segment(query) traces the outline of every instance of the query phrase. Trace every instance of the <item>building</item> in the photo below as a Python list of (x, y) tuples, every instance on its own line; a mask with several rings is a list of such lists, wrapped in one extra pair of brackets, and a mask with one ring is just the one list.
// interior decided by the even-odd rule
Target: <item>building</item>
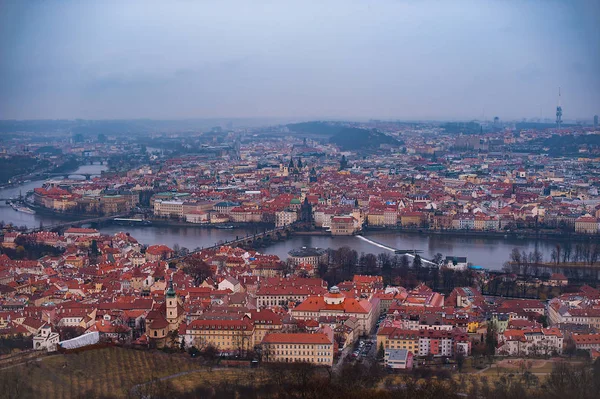
[(173, 250), (168, 247), (164, 245), (151, 245), (146, 249), (145, 256), (146, 260), (150, 262), (154, 262), (167, 259), (173, 255)]
[(419, 348), (418, 352), (419, 356), (426, 356), (430, 355), (435, 356), (444, 356), (449, 357), (453, 356), (453, 339), (450, 331), (442, 330), (423, 329), (419, 331)]
[(223, 201), (215, 204), (213, 208), (217, 213), (222, 214), (229, 215), (233, 209), (240, 206), (240, 204), (236, 202), (227, 201)]
[(303, 247), (298, 249), (294, 249), (288, 252), (288, 262), (295, 266), (302, 264), (309, 264), (315, 266), (324, 263), (325, 265), (328, 261), (328, 250), (321, 248)]
[(563, 352), (563, 336), (558, 328), (527, 328), (522, 330), (508, 329), (499, 335), (499, 344), (496, 350), (496, 354), (508, 356), (548, 355), (555, 353), (559, 355)]
[(327, 293), (326, 284), (323, 280), (316, 278), (292, 278), (288, 279), (278, 278), (270, 278), (262, 282), (256, 294), (257, 308), (277, 306), (287, 306), (291, 303), (301, 303), (311, 296), (321, 295)]
[(68, 239), (70, 238), (85, 237), (90, 237), (95, 238), (100, 237), (100, 233), (97, 229), (83, 228), (71, 227), (64, 232), (64, 237)]
[(561, 301), (559, 298), (553, 298), (548, 305), (548, 316), (549, 320), (552, 325), (571, 324), (575, 324), (584, 325), (598, 329), (600, 329), (600, 309), (594, 308), (580, 308), (571, 306), (566, 302)]
[(186, 328), (185, 341), (187, 346), (194, 346), (198, 348), (203, 348), (208, 345), (212, 345), (221, 351), (244, 351), (252, 349), (254, 345), (254, 326), (246, 316), (239, 320), (209, 320), (201, 319), (192, 321)]
[(293, 211), (283, 210), (285, 211), (280, 211), (275, 213), (275, 221), (276, 227), (281, 227), (289, 225), (294, 223), (298, 220), (298, 216), (297, 212)]
[(184, 309), (181, 303), (181, 299), (177, 296), (173, 288), (172, 279), (165, 294), (166, 301), (155, 310), (150, 311), (146, 319), (146, 333), (152, 346), (163, 347), (166, 343), (168, 334), (172, 331), (177, 330), (184, 319), (185, 313)]
[(575, 230), (577, 233), (588, 234), (597, 234), (598, 232), (599, 224), (598, 219), (588, 214), (580, 217), (575, 220)]
[(340, 316), (355, 317), (358, 322), (358, 330), (360, 334), (369, 334), (373, 328), (379, 311), (379, 299), (373, 299), (377, 301), (377, 307), (370, 300), (363, 299), (347, 298), (342, 294), (337, 286), (333, 286), (328, 293), (322, 296), (311, 296), (293, 309), (291, 313), (294, 318), (301, 320), (317, 320), (321, 317), (326, 316)]
[(58, 333), (52, 332), (50, 326), (43, 326), (37, 335), (33, 337), (33, 349), (38, 350), (46, 350), (47, 352), (51, 352), (56, 351), (57, 346), (60, 340)]
[(330, 338), (324, 333), (273, 333), (266, 335), (262, 342), (262, 348), (265, 361), (272, 362), (306, 362), (322, 366), (327, 366), (331, 367), (333, 364), (334, 344)]
[(353, 235), (357, 230), (357, 221), (351, 216), (335, 216), (331, 218), (331, 233), (333, 236), (342, 235)]
[(572, 339), (575, 345), (576, 349), (580, 350), (586, 350), (590, 351), (593, 350), (600, 351), (600, 334), (573, 334)]
[(178, 219), (183, 218), (183, 207), (184, 203), (183, 201), (167, 200), (154, 200), (154, 215), (160, 217), (168, 217)]
[(283, 316), (268, 309), (254, 309), (249, 312), (250, 319), (254, 326), (254, 333), (253, 338), (255, 346), (260, 344), (265, 336), (272, 333), (278, 333), (282, 330), (283, 324)]
[(466, 270), (468, 266), (467, 258), (465, 257), (447, 256), (445, 260), (443, 265), (447, 268), (455, 270)]
[(394, 369), (412, 369), (413, 365), (413, 354), (409, 351), (405, 349), (386, 349), (384, 356), (384, 363), (386, 367)]
[(393, 327), (381, 327), (377, 333), (377, 351), (381, 346), (385, 350), (389, 349), (394, 350), (401, 349), (406, 350), (415, 355), (419, 354), (419, 330), (409, 330)]

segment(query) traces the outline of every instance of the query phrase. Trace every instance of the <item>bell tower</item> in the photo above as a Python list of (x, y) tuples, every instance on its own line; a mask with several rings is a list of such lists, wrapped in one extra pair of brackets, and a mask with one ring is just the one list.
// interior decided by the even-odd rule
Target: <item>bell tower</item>
[(171, 326), (176, 323), (179, 317), (178, 312), (178, 301), (176, 293), (173, 287), (173, 282), (171, 278), (168, 289), (166, 292), (166, 318), (170, 325)]

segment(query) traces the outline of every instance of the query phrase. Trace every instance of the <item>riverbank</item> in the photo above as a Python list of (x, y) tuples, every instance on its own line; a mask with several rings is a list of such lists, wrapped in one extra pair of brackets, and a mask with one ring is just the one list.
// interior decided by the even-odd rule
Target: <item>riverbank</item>
[(148, 221), (152, 222), (151, 226), (164, 227), (179, 227), (202, 228), (222, 228), (225, 226), (231, 226), (235, 229), (254, 229), (258, 232), (261, 232), (275, 228), (274, 223), (247, 223), (231, 222), (215, 224), (207, 223), (192, 223), (186, 222), (167, 219), (163, 219), (149, 218)]
[(447, 236), (471, 238), (491, 238), (498, 239), (502, 238), (513, 239), (555, 240), (558, 241), (571, 240), (579, 241), (600, 240), (600, 235), (596, 234), (594, 235), (586, 234), (555, 232), (544, 231), (544, 232), (539, 231), (535, 232), (529, 231), (508, 232), (488, 231), (462, 230), (433, 230), (420, 228), (407, 228), (398, 227), (394, 228), (367, 228), (362, 231), (372, 233), (390, 234), (403, 233), (414, 235), (433, 236)]
[(27, 206), (33, 210), (38, 214), (52, 217), (60, 220), (76, 222), (80, 220), (84, 220), (102, 216), (91, 214), (70, 213), (62, 212), (57, 212), (51, 209), (34, 204), (30, 202), (25, 202), (26, 206)]

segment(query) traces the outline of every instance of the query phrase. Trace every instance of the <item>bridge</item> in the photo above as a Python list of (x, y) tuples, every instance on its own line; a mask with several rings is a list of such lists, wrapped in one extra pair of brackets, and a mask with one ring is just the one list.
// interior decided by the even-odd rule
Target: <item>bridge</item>
[(74, 172), (72, 173), (65, 172), (61, 173), (44, 173), (40, 174), (43, 175), (48, 178), (55, 177), (63, 177), (64, 179), (68, 179), (70, 175), (71, 176), (81, 176), (85, 177), (86, 180), (90, 180), (92, 175), (93, 176), (100, 176), (99, 174), (95, 173), (84, 173)]
[(167, 261), (180, 261), (187, 257), (205, 250), (214, 250), (225, 245), (233, 247), (248, 247), (261, 244), (264, 242), (275, 240), (279, 240), (287, 238), (293, 229), (293, 225), (286, 225), (288, 226), (278, 227), (255, 234), (250, 234), (243, 237), (237, 237), (233, 240), (227, 241), (203, 248), (197, 251), (190, 251), (187, 255), (181, 256), (177, 256), (167, 259)]
[(62, 229), (72, 227), (79, 227), (85, 224), (100, 223), (117, 218), (131, 215), (128, 213), (124, 213), (122, 214), (106, 216), (91, 218), (80, 220), (72, 221), (68, 221), (61, 223), (51, 225), (28, 229), (26, 232), (29, 233), (43, 231), (61, 230)]

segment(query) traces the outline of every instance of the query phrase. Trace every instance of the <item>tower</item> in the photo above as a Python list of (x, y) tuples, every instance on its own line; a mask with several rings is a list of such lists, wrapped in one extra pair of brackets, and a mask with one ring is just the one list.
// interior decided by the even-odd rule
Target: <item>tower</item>
[(173, 286), (173, 281), (171, 277), (168, 289), (165, 294), (166, 298), (166, 318), (169, 323), (170, 330), (174, 328), (171, 327), (172, 326), (176, 328), (179, 323), (180, 316), (178, 313), (178, 306), (179, 304), (177, 296)]
[(561, 97), (560, 88), (559, 86), (558, 100), (558, 104), (556, 110), (556, 124), (558, 129), (561, 129), (562, 125), (562, 114)]
[(312, 205), (309, 203), (307, 195), (302, 203), (300, 211), (301, 215), (301, 221), (306, 224), (312, 224), (313, 220)]
[(598, 115), (595, 115), (594, 118), (594, 129), (597, 130), (599, 125), (599, 119)]

